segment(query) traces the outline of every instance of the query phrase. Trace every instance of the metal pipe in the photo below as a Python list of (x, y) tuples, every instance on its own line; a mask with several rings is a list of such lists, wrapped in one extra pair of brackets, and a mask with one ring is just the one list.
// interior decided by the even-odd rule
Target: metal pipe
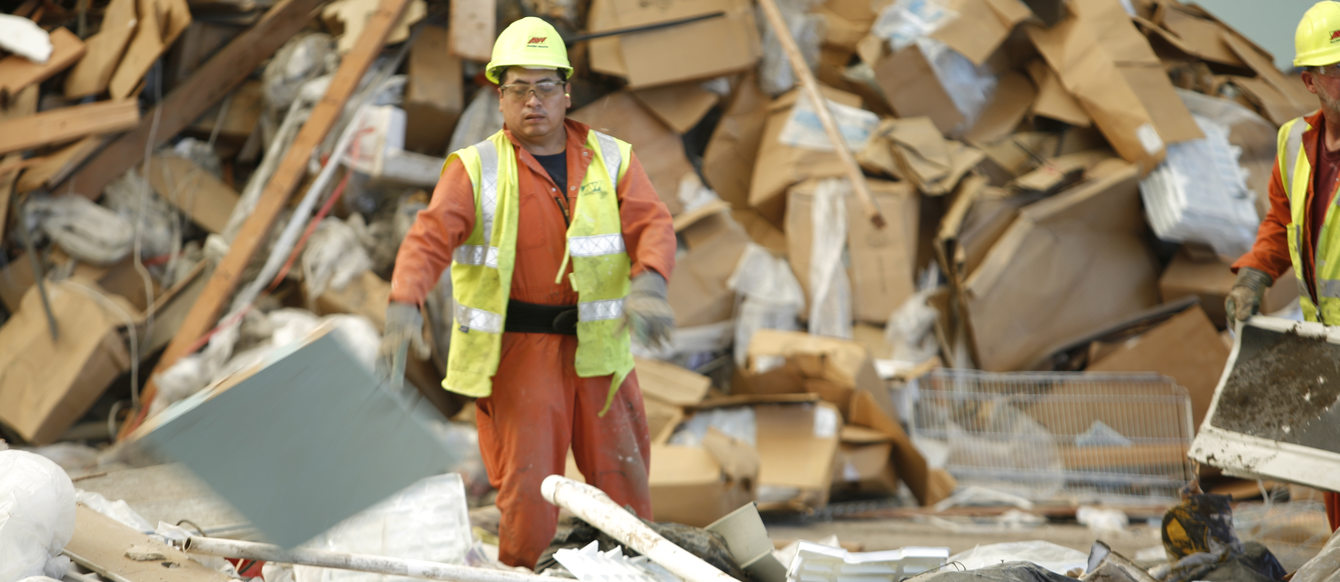
[(428, 579), (461, 582), (510, 582), (543, 580), (551, 582), (554, 578), (501, 570), (492, 570), (467, 566), (413, 559), (299, 548), (287, 549), (270, 544), (215, 538), (191, 536), (186, 539), (182, 550), (188, 553), (276, 562)]
[(619, 506), (602, 491), (592, 486), (557, 475), (550, 475), (542, 481), (541, 492), (548, 501), (567, 510), (631, 548), (637, 551), (681, 578), (696, 582), (737, 582), (735, 578), (728, 575), (658, 534), (635, 516)]

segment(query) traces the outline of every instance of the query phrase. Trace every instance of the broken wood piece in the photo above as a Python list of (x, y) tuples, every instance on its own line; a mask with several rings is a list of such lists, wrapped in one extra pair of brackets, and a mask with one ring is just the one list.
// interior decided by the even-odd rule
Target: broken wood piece
[[(12, 153), (0, 159), (0, 166), (15, 166), (13, 171), (0, 170), (0, 240), (5, 240), (12, 194), (14, 193), (15, 179), (22, 167), (24, 161), (20, 153)], [(39, 90), (35, 84), (19, 90), (7, 107), (0, 111), (0, 121), (11, 119), (18, 119), (33, 115), (37, 109), (38, 96)]]
[(136, 24), (136, 11), (135, 0), (111, 0), (105, 13), (101, 30), (86, 41), (86, 53), (73, 68), (66, 79), (65, 88), (65, 98), (74, 99), (100, 94), (106, 89), (121, 58), (131, 40)]
[(258, 80), (247, 80), (240, 86), (219, 106), (204, 114), (189, 129), (208, 136), (216, 131), (220, 137), (228, 137), (238, 140), (244, 140), (256, 132), (265, 106), (263, 84)]
[(14, 152), (36, 147), (63, 142), (88, 136), (122, 131), (134, 127), (140, 120), (138, 105), (134, 100), (105, 101), (47, 111), (15, 119), (0, 121), (0, 154)]
[(449, 45), (451, 53), (465, 59), (480, 62), (488, 62), (491, 58), (492, 46), (497, 25), (494, 0), (451, 0), (449, 25)]
[[(97, 512), (84, 505), (76, 505), (74, 534), (63, 551), (74, 562), (110, 580), (124, 580), (166, 582), (228, 582), (229, 577), (191, 560), (186, 554)], [(159, 560), (139, 561), (126, 555), (133, 548), (137, 548), (140, 554), (147, 554), (149, 549), (164, 556)]]
[(125, 98), (133, 95), (150, 68), (189, 24), (191, 19), (185, 0), (138, 0), (139, 19), (135, 34), (110, 80), (109, 91), (113, 98)]
[[(342, 61), (324, 94), (286, 152), (274, 174), (266, 185), (256, 206), (243, 224), (228, 252), (212, 274), (204, 290), (161, 357), (144, 391), (141, 402), (152, 402), (157, 390), (153, 375), (165, 370), (192, 350), (196, 344), (216, 323), (221, 311), (230, 300), (248, 264), (266, 239), (279, 214), (287, 204), (299, 182), (306, 176), (308, 162), (312, 152), (329, 133), (343, 113), (344, 107), (384, 45), (386, 40), (410, 0), (381, 0), (378, 9), (369, 19), (355, 47)], [(144, 420), (148, 408), (143, 407), (124, 425), (120, 437), (124, 437)], [(179, 128), (161, 132), (172, 136)]]
[(819, 91), (817, 83), (774, 0), (760, 0), (759, 5), (783, 48), (793, 71), (811, 102), (829, 139), (842, 162), (847, 177), (853, 190), (861, 201), (871, 222), (878, 228), (883, 228), (886, 222), (867, 187), (863, 173), (840, 133), (824, 98)]
[(211, 232), (217, 234), (223, 232), (239, 197), (236, 191), (190, 159), (168, 154), (158, 154), (153, 157), (149, 164), (146, 177), (157, 193), (166, 200), (185, 213), (195, 222)]
[(44, 188), (50, 189), (51, 186), (63, 180), (76, 168), (97, 151), (109, 139), (105, 136), (89, 136), (65, 146), (54, 152), (42, 157), (30, 159), (26, 170), (21, 174), (17, 186), (17, 192), (22, 193)]
[[(352, 50), (370, 16), (377, 8), (376, 0), (335, 0), (322, 9), (322, 19), (329, 29), (336, 32), (337, 52), (342, 55)], [(386, 40), (386, 44), (395, 44), (407, 40), (410, 35), (410, 26), (417, 22), (427, 15), (427, 9), (423, 0), (411, 0), (394, 28)]]
[(103, 149), (73, 175), (55, 188), (62, 191), (68, 188), (85, 196), (96, 199), (107, 184), (141, 161), (146, 151), (160, 145), (173, 137), (221, 100), (289, 39), (309, 22), (313, 11), (323, 0), (282, 0), (269, 10), (259, 22), (237, 37), (193, 73), (190, 78), (180, 84), (153, 110), (146, 114), (139, 126)]
[(0, 60), (0, 92), (11, 96), (26, 87), (36, 84), (66, 69), (85, 54), (85, 44), (76, 35), (64, 28), (57, 28), (49, 34), (53, 47), (51, 57), (44, 63), (37, 63), (17, 55), (11, 55)]

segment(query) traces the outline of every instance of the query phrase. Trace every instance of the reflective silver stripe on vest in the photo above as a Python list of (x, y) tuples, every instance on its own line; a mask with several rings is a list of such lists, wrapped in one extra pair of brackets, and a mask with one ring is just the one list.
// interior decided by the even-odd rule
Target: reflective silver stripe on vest
[(453, 254), (453, 259), (456, 263), (461, 264), (479, 266), (486, 266), (492, 268), (498, 268), (498, 249), (495, 247), (479, 245), (462, 245), (455, 250)]
[(491, 236), (497, 202), (497, 188), (498, 156), (496, 147), (491, 140), (487, 139), (474, 145), (480, 159), (480, 172), (479, 199), (481, 206), (483, 225), (483, 238), (486, 243), (491, 242)]
[(568, 240), (571, 256), (588, 257), (624, 253), (625, 249), (624, 240), (622, 234), (609, 234), (607, 235), (597, 235), (570, 237)]
[(619, 181), (618, 178), (620, 168), (622, 161), (620, 151), (617, 143), (614, 138), (606, 134), (599, 132), (595, 132), (603, 160), (609, 174), (611, 184), (617, 189)]
[(499, 314), (458, 304), (454, 308), (454, 317), (456, 326), (461, 327), (462, 331), (477, 330), (490, 333), (502, 333), (503, 317)]
[(623, 316), (623, 299), (606, 300), (578, 303), (579, 321), (593, 321), (617, 319)]
[(1307, 123), (1301, 118), (1292, 124), (1286, 139), (1285, 157), (1282, 164), (1285, 180), (1284, 188), (1287, 196), (1291, 196), (1293, 192), (1293, 182), (1297, 164), (1297, 159), (1302, 146), (1302, 135), (1307, 128)]
[(1317, 290), (1320, 297), (1336, 299), (1340, 297), (1340, 280), (1333, 279), (1327, 280), (1319, 280), (1317, 283)]

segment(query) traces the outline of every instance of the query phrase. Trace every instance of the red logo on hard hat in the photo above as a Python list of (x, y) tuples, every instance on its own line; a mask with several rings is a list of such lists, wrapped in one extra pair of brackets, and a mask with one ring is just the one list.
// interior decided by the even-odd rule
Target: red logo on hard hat
[[(544, 43), (547, 37), (531, 37), (526, 44), (531, 45), (535, 45)], [(1334, 34), (1332, 38), (1335, 38)]]
[(1340, 39), (1340, 30), (1333, 30), (1331, 34), (1330, 39), (1331, 42), (1335, 42), (1336, 40)]

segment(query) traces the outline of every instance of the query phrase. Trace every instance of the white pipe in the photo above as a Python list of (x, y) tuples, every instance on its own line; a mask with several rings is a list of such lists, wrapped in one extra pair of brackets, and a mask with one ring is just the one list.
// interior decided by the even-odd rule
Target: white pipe
[(692, 582), (737, 582), (735, 578), (728, 575), (658, 534), (635, 516), (619, 506), (602, 491), (592, 486), (557, 475), (550, 475), (543, 480), (541, 489), (543, 496), (550, 502), (565, 509), (665, 568), (675, 575)]
[(298, 548), (288, 550), (276, 545), (225, 539), (193, 536), (187, 538), (182, 549), (186, 552), (207, 555), (268, 561), (309, 566), (350, 570), (382, 574), (461, 582), (510, 582), (543, 580), (551, 582), (554, 578), (501, 570), (494, 570), (422, 560)]

